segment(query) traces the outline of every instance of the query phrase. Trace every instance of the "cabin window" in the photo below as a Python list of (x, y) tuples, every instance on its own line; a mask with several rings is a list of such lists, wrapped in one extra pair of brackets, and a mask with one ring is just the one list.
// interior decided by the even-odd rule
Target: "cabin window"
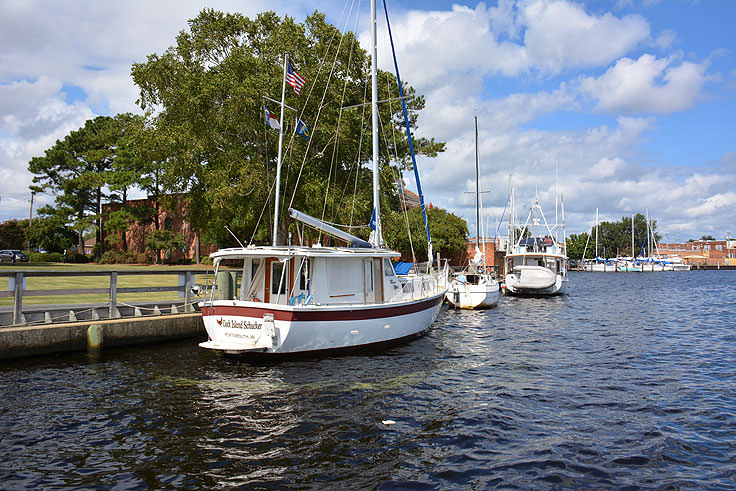
[(372, 260), (369, 259), (364, 262), (365, 278), (365, 288), (368, 293), (372, 293), (374, 289), (373, 270)]
[[(287, 283), (288, 279), (285, 274), (282, 280), (282, 274), (284, 270), (284, 263), (278, 261), (274, 261), (271, 266), (271, 294), (286, 294), (287, 288)], [(279, 289), (279, 285), (281, 285), (280, 291)]]
[(253, 259), (251, 263), (251, 279), (255, 279), (257, 271), (261, 263), (261, 259)]
[(384, 261), (384, 276), (395, 276), (395, 272), (391, 263), (387, 258), (384, 258), (383, 263)]
[(299, 275), (299, 290), (306, 291), (309, 289), (310, 270), (310, 266), (311, 260), (306, 258), (302, 263), (301, 268)]

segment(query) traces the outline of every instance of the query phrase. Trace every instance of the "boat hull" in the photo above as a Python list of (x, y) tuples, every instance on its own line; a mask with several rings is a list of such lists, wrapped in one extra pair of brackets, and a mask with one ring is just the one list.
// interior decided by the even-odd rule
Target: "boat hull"
[(202, 305), (203, 322), (211, 340), (199, 346), (232, 355), (255, 355), (262, 358), (274, 355), (304, 355), (365, 349), (404, 342), (424, 334), (438, 315), (445, 292), (441, 292), (421, 300), (401, 302), (393, 304), (322, 306), (290, 306), (234, 301), (218, 301)]
[(492, 308), (498, 303), (500, 292), (499, 286), (497, 282), (480, 284), (476, 285), (472, 284), (465, 284), (457, 282), (453, 282), (450, 286), (446, 295), (446, 299), (454, 308), (473, 309)]
[(549, 295), (564, 294), (567, 282), (567, 278), (555, 273), (548, 269), (540, 266), (524, 266), (515, 268), (513, 272), (506, 275), (505, 282), (505, 291), (507, 294), (520, 295)]

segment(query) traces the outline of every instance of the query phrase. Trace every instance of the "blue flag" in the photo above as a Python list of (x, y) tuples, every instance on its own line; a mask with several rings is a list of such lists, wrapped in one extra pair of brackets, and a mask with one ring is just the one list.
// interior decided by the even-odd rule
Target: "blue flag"
[(306, 124), (300, 119), (298, 119), (297, 124), (296, 133), (301, 136), (305, 138), (305, 140), (309, 141), (310, 137), (310, 132)]
[(374, 208), (369, 224), (369, 225), (372, 230), (376, 230), (376, 212), (375, 208)]

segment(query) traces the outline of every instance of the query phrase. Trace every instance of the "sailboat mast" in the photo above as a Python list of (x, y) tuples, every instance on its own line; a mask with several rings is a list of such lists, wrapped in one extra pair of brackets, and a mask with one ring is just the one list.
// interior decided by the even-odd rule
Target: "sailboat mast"
[(632, 261), (636, 260), (635, 259), (635, 253), (634, 232), (634, 214), (632, 214), (631, 232), (631, 236), (632, 256)]
[(371, 41), (370, 45), (372, 62), (371, 71), (372, 92), (371, 96), (372, 130), (373, 180), (373, 194), (375, 217), (375, 234), (373, 244), (376, 247), (380, 247), (382, 242), (382, 232), (380, 216), (379, 175), (379, 152), (378, 129), (378, 90), (377, 67), (377, 41), (376, 18), (376, 0), (371, 0)]
[(650, 239), (649, 220), (648, 209), (649, 208), (645, 209), (646, 215), (646, 238), (647, 256), (645, 257), (651, 257), (651, 247), (650, 243), (651, 237)]
[(595, 236), (596, 250), (595, 248), (596, 254), (596, 260), (599, 256), (598, 255), (598, 235), (599, 219), (598, 208), (596, 208), (596, 231)]
[(282, 157), (283, 136), (284, 120), (284, 107), (288, 58), (288, 51), (284, 58), (283, 75), (280, 120), (279, 138), (277, 160), (276, 182), (275, 191), (274, 217), (273, 230), (273, 247), (278, 245), (279, 208), (280, 192), (281, 171)]
[(476, 188), (476, 250), (480, 250), (479, 234), (479, 230), (480, 219), (479, 212), (480, 208), (479, 199), (480, 195), (479, 190), (479, 162), (478, 139), (478, 129), (477, 116), (474, 117), (475, 127), (475, 166)]

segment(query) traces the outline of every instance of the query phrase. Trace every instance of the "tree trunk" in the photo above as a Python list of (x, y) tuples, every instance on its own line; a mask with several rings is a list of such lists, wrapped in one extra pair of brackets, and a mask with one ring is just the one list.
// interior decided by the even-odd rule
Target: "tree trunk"
[[(128, 248), (127, 239), (127, 230), (122, 230), (121, 232), (122, 246), (123, 252), (127, 252)], [(127, 188), (124, 188), (122, 194), (122, 210), (126, 209), (127, 205)]]
[(96, 227), (96, 231), (95, 238), (98, 243), (102, 241), (102, 236), (101, 213), (101, 202), (102, 194), (101, 189), (102, 188), (98, 187), (96, 193), (96, 217), (95, 221)]

